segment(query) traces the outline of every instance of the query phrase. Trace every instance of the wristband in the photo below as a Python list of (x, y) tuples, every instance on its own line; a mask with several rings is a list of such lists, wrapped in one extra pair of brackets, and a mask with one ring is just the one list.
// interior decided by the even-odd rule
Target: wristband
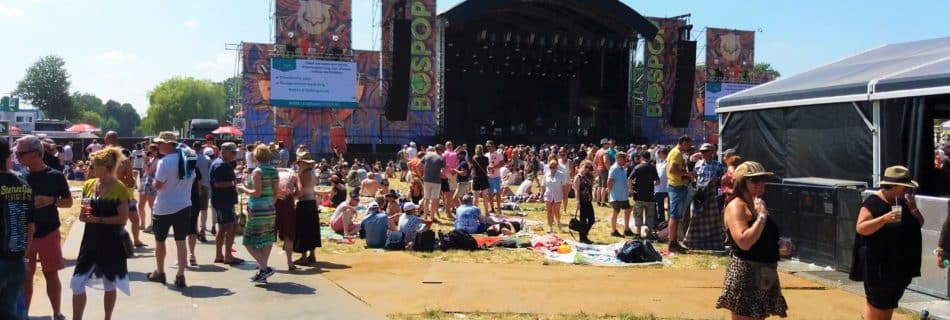
[(758, 217), (758, 219), (760, 219), (764, 221), (767, 219), (767, 216), (763, 214), (759, 214)]

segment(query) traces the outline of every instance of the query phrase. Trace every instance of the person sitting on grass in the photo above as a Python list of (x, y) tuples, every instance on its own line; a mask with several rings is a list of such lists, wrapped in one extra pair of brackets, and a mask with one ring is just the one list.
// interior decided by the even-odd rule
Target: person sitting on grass
[(427, 230), (431, 227), (431, 221), (425, 221), (420, 217), (419, 206), (411, 202), (407, 202), (403, 206), (404, 213), (399, 216), (398, 229), (403, 235), (406, 243), (406, 249), (410, 251), (413, 247), (413, 242), (417, 233)]
[(388, 232), (391, 226), (389, 216), (380, 210), (380, 206), (374, 202), (369, 205), (369, 208), (367, 214), (360, 223), (360, 238), (366, 239), (366, 246), (369, 248), (384, 248), (387, 238)]
[(356, 207), (359, 203), (359, 192), (353, 192), (348, 201), (340, 203), (333, 214), (330, 219), (330, 228), (336, 233), (345, 237), (353, 237), (358, 235), (359, 226), (353, 222), (357, 215)]
[(462, 197), (462, 204), (457, 211), (458, 212), (457, 219), (454, 226), (456, 230), (464, 231), (471, 234), (484, 233), (487, 227), (486, 219), (481, 213), (479, 208), (473, 205), (473, 200), (474, 198), (472, 194), (467, 194)]
[(486, 235), (491, 236), (496, 236), (503, 235), (508, 236), (516, 234), (522, 230), (523, 222), (513, 221), (511, 222), (501, 222), (493, 224), (487, 227), (486, 231)]

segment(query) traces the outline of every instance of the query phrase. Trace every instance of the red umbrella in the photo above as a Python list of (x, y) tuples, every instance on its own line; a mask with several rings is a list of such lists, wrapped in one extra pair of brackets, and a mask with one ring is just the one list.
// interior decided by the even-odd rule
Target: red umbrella
[(211, 132), (214, 134), (227, 134), (237, 136), (241, 136), (243, 135), (242, 131), (232, 126), (222, 126)]
[(79, 133), (86, 132), (91, 132), (100, 131), (99, 129), (94, 126), (90, 124), (84, 124), (80, 123), (78, 124), (72, 125), (72, 126), (66, 129), (66, 131), (71, 132), (75, 132)]

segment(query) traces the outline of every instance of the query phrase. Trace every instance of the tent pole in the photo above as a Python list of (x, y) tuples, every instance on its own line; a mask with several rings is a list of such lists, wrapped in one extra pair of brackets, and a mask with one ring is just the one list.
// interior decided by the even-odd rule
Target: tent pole
[(873, 158), (873, 172), (872, 183), (875, 188), (879, 187), (880, 177), (881, 177), (882, 159), (882, 151), (880, 130), (881, 118), (880, 100), (874, 100), (872, 106), (873, 122), (874, 128), (871, 133), (872, 134)]

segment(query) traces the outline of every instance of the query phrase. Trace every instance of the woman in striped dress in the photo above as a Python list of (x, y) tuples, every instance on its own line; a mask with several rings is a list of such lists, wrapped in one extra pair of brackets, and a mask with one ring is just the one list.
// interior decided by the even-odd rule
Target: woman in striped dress
[(266, 145), (261, 145), (254, 149), (253, 157), (259, 165), (253, 172), (248, 186), (238, 186), (238, 191), (249, 195), (248, 204), (248, 216), (243, 237), (243, 243), (258, 265), (259, 270), (257, 274), (250, 279), (254, 282), (266, 283), (266, 279), (276, 273), (268, 264), (268, 258), (276, 238), (275, 220), (276, 216), (274, 195), (278, 187), (278, 173), (272, 162), (273, 155)]

